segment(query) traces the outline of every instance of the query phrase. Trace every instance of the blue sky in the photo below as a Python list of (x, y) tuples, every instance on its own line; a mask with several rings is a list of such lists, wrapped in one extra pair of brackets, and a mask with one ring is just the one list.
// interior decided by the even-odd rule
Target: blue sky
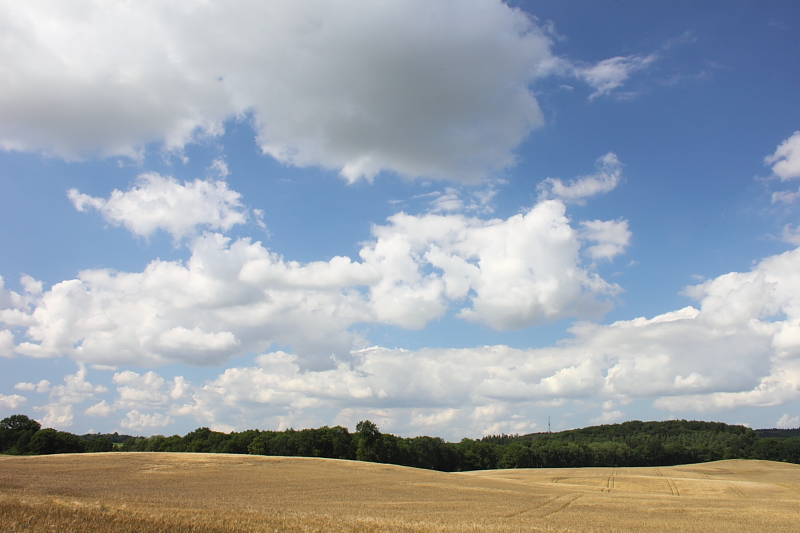
[(705, 419), (763, 427), (800, 427), (800, 231), (797, 227), (800, 171), (800, 9), (792, 2), (593, 2), (403, 1), (143, 2), (132, 4), (87, 1), (0, 3), (4, 28), (0, 99), (0, 416), (23, 412), (50, 426), (75, 432), (184, 433), (202, 425), (221, 430), (302, 428), (374, 420), (384, 432), (458, 439), (492, 433), (518, 433), (567, 428), (628, 420)]

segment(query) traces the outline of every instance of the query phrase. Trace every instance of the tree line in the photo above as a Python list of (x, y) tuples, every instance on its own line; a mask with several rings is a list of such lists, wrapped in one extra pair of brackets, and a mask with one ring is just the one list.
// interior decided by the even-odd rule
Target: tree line
[(353, 433), (341, 426), (299, 430), (271, 431), (250, 430), (226, 433), (199, 428), (185, 435), (138, 437), (111, 435), (77, 435), (52, 429), (42, 429), (39, 423), (23, 415), (15, 415), (0, 421), (0, 453), (21, 455), (122, 451), (153, 452), (197, 452), (316, 457), (377, 462), (444, 471), (460, 471), (507, 468), (670, 466), (726, 459), (762, 459), (800, 464), (800, 438), (794, 430), (752, 430), (746, 427), (721, 423), (682, 420), (658, 422), (634, 421), (552, 433), (537, 433), (525, 435), (495, 435), (452, 443), (436, 437), (405, 438), (382, 432), (371, 421), (360, 421)]

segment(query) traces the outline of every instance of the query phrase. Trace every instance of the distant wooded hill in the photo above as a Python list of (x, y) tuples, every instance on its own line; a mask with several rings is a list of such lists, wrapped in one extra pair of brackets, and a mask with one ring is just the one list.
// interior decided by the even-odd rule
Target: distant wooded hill
[(773, 428), (771, 429), (757, 429), (753, 431), (761, 437), (780, 438), (800, 437), (800, 428), (792, 429), (781, 429)]
[[(111, 451), (172, 452), (198, 452), (320, 457), (378, 462), (445, 471), (460, 471), (505, 468), (664, 466), (705, 462), (726, 459), (762, 459), (800, 464), (800, 428), (791, 430), (772, 429), (752, 430), (746, 427), (721, 423), (683, 420), (656, 422), (635, 421), (552, 433), (537, 433), (525, 435), (495, 435), (449, 443), (437, 437), (404, 438), (382, 432), (370, 421), (359, 422), (354, 433), (341, 426), (312, 429), (276, 431), (249, 430), (241, 432), (222, 433), (200, 428), (185, 435), (138, 437), (92, 434), (79, 437), (70, 433), (41, 428), (39, 423), (23, 415), (15, 415), (0, 421), (0, 452), (8, 454), (45, 454)], [(116, 447), (112, 441), (124, 441)]]

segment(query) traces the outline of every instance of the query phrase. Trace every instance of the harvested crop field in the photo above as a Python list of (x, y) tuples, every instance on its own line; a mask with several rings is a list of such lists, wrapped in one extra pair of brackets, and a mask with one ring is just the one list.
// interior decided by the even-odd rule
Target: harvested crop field
[(800, 526), (800, 466), (780, 463), (738, 460), (677, 467), (502, 470), (461, 473), (444, 473), (388, 465), (335, 460), (211, 454), (107, 453), (91, 454), (0, 458), (0, 527), (1, 531), (162, 532), (250, 532), (293, 531), (374, 532), (380, 531), (479, 532), (532, 531), (607, 532), (674, 531), (731, 532), (744, 531), (796, 532)]

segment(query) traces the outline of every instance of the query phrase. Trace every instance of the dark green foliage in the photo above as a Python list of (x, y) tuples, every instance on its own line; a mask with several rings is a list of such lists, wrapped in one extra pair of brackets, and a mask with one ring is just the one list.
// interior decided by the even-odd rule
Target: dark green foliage
[(754, 430), (756, 434), (761, 437), (780, 438), (800, 437), (800, 428), (790, 429), (781, 429), (774, 428), (770, 429), (758, 429)]
[(487, 442), (482, 439), (479, 441), (465, 438), (457, 444), (455, 446), (460, 458), (460, 469), (465, 471), (474, 470), (495, 469), (499, 463), (500, 457), (504, 450), (503, 446), (491, 442)]
[[(634, 421), (621, 424), (599, 426), (555, 433), (541, 433), (519, 436), (498, 435), (482, 439), (481, 444), (497, 444), (503, 453), (496, 466), (505, 468), (524, 467), (635, 466), (661, 466), (704, 462), (724, 459), (743, 458), (774, 460), (800, 463), (800, 444), (793, 438), (784, 438), (777, 442), (760, 438), (757, 432), (743, 426), (733, 426), (721, 423), (679, 420), (660, 422), (646, 422)], [(465, 449), (465, 466), (474, 467), (474, 444)], [(460, 445), (467, 444), (466, 438)], [(481, 465), (491, 464), (485, 461)]]
[(40, 423), (31, 419), (25, 415), (17, 414), (6, 418), (0, 421), (0, 430), (15, 432), (27, 431), (29, 430), (38, 431), (41, 427)]
[(649, 422), (633, 421), (620, 424), (597, 426), (555, 433), (539, 433), (520, 436), (492, 436), (482, 439), (481, 443), (497, 443), (505, 450), (497, 466), (504, 468), (526, 467), (635, 466), (659, 466), (703, 462), (725, 459), (750, 457), (750, 450), (759, 437), (751, 430), (743, 426), (733, 426), (721, 423), (678, 420), (679, 421)]
[(96, 437), (85, 441), (85, 451), (90, 453), (99, 452), (108, 452), (113, 451), (114, 445), (109, 439), (102, 437)]
[(104, 438), (109, 441), (113, 444), (120, 444), (124, 443), (127, 439), (133, 437), (130, 435), (121, 435), (116, 432), (114, 433), (105, 434), (99, 433), (92, 433), (81, 435), (80, 434), (80, 438), (88, 441), (99, 437)]
[(793, 463), (800, 464), (800, 437), (791, 437), (789, 438), (762, 438), (756, 441), (751, 450), (750, 458), (760, 459)]
[(361, 461), (380, 462), (385, 462), (380, 460), (384, 455), (384, 457), (391, 453), (387, 448), (386, 444), (388, 444), (388, 448), (392, 448), (393, 442), (384, 443), (384, 440), (376, 425), (370, 421), (360, 421), (356, 426), (356, 441), (357, 445), (356, 454), (356, 459)]
[(338, 426), (332, 428), (325, 426), (318, 429), (308, 429), (297, 431), (291, 429), (281, 432), (266, 431), (260, 432), (251, 439), (246, 449), (246, 453), (257, 455), (299, 456), (345, 459), (356, 459), (356, 446), (352, 436), (346, 428)]
[[(479, 442), (501, 445), (506, 445), (516, 440), (520, 439), (520, 436), (517, 434), (509, 435), (501, 434), (499, 435), (488, 435), (481, 438)], [(527, 437), (525, 436), (521, 438)]]
[(465, 439), (457, 443), (449, 443), (437, 437), (404, 438), (382, 432), (369, 420), (359, 422), (354, 433), (341, 426), (314, 429), (275, 431), (248, 430), (241, 432), (222, 433), (203, 427), (182, 436), (132, 437), (118, 434), (77, 436), (51, 429), (40, 429), (39, 423), (23, 415), (15, 415), (0, 421), (0, 452), (14, 454), (38, 454), (110, 451), (114, 449), (113, 442), (121, 442), (120, 451), (159, 452), (197, 452), (314, 457), (369, 461), (445, 471), (460, 471), (503, 468), (667, 466), (727, 459), (744, 458), (800, 463), (800, 436), (782, 433), (776, 438), (765, 436), (782, 430), (757, 430), (720, 423), (682, 420), (659, 422), (634, 421), (553, 433), (538, 433), (526, 435), (492, 435), (479, 440)]
[(17, 414), (6, 418), (0, 421), (0, 452), (9, 454), (20, 455), (28, 453), (28, 447), (31, 440), (35, 433), (40, 430), (41, 426), (38, 422), (22, 414)]
[(36, 432), (31, 439), (28, 447), (29, 453), (37, 455), (68, 453), (80, 453), (85, 451), (85, 442), (76, 435), (66, 432), (57, 431), (53, 429), (43, 429)]

